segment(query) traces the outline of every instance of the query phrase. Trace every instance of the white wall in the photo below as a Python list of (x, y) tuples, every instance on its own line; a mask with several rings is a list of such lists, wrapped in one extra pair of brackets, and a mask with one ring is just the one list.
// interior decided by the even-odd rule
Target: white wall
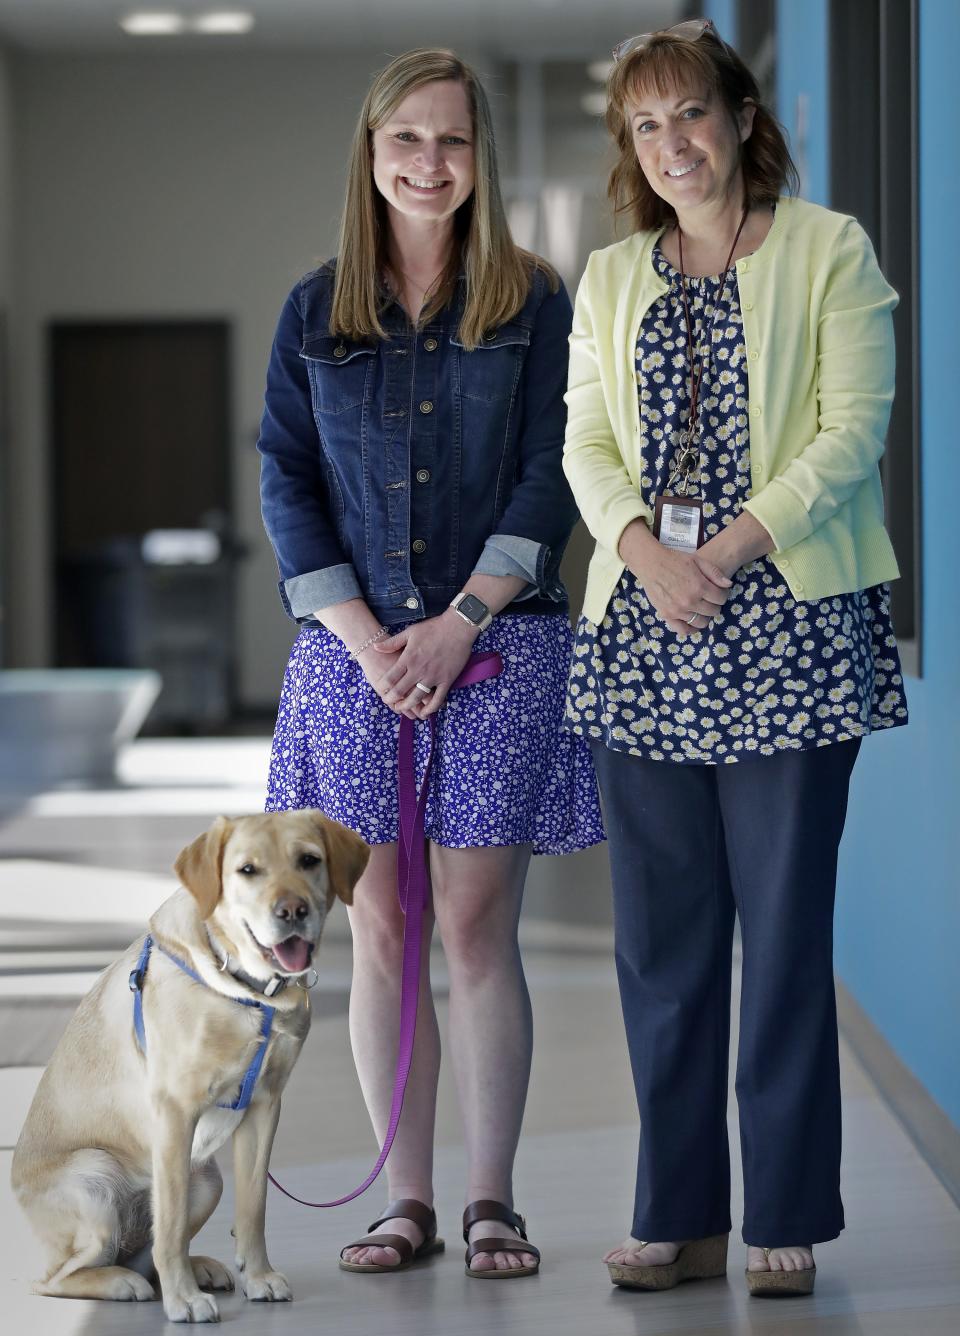
[(234, 511), (240, 536), (251, 548), (240, 582), (240, 694), (245, 704), (274, 701), (293, 630), (276, 598), (274, 563), (259, 522), (255, 445), (270, 338), (283, 298), (298, 276), (334, 251), (345, 151), (372, 63), (359, 57), (236, 56), (155, 58), (55, 57), (17, 59), (13, 73), (17, 117), (15, 373), (18, 386), (10, 516), (17, 561), (12, 582), (10, 656), (19, 664), (44, 663), (49, 652), (52, 609), (48, 607), (47, 452), (45, 331), (49, 320), (66, 317), (222, 317), (232, 322)]
[[(12, 204), (11, 198), (12, 174), (12, 133), (9, 71), (6, 52), (0, 47), (0, 521), (5, 514), (11, 444), (9, 436), (10, 423), (9, 380), (6, 364), (9, 330), (12, 276), (11, 252)], [(0, 665), (4, 662), (9, 631), (5, 601), (9, 564), (7, 527), (0, 522)]]
[(0, 306), (5, 306), (10, 297), (11, 186), (12, 158), (12, 134), (10, 84), (7, 54), (0, 46)]

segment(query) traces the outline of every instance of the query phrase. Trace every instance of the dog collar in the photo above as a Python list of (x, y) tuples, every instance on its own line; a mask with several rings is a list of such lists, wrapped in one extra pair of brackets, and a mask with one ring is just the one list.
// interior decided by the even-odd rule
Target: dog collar
[(289, 981), (287, 977), (275, 973), (268, 981), (258, 980), (239, 967), (231, 969), (229, 955), (214, 938), (207, 925), (206, 931), (209, 944), (217, 961), (220, 972), (228, 974), (239, 982), (268, 998), (272, 998), (285, 989)]

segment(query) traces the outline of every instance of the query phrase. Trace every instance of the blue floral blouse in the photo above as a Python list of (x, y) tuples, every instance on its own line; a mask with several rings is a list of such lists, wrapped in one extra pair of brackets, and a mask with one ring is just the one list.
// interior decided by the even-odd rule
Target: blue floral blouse
[[(763, 556), (740, 569), (722, 611), (699, 636), (678, 638), (657, 616), (633, 574), (625, 570), (600, 626), (582, 617), (577, 628), (568, 689), (566, 724), (570, 730), (614, 749), (656, 760), (706, 764), (735, 763), (740, 757), (823, 746), (907, 723), (907, 709), (886, 584), (815, 602), (796, 602), (774, 564)], [(722, 276), (686, 278), (696, 349), (710, 343), (701, 386), (701, 466), (694, 490), (703, 500), (705, 541), (737, 517), (750, 492), (747, 373), (735, 267)], [(645, 314), (636, 344), (636, 369), (646, 464), (640, 487), (652, 511), (656, 494), (667, 489), (689, 413), (688, 351), (679, 274), (656, 247), (652, 262), (670, 286)]]

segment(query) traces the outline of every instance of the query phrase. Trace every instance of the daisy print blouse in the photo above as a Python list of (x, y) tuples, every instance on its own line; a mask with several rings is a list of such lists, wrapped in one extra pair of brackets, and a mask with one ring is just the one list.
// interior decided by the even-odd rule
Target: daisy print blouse
[[(678, 638), (659, 619), (634, 576), (625, 570), (600, 626), (582, 617), (578, 625), (568, 686), (566, 725), (574, 732), (622, 752), (680, 763), (723, 764), (748, 756), (819, 747), (907, 723), (907, 709), (886, 584), (812, 603), (796, 601), (773, 563), (764, 556), (738, 570), (723, 610), (698, 637)], [(695, 349), (709, 349), (701, 385), (701, 457), (693, 491), (702, 498), (705, 541), (737, 517), (750, 492), (747, 374), (735, 266), (722, 276), (686, 278)], [(652, 262), (670, 286), (645, 314), (635, 347), (644, 465), (641, 488), (650, 509), (676, 469), (681, 431), (689, 418), (688, 352), (679, 274), (656, 246)]]

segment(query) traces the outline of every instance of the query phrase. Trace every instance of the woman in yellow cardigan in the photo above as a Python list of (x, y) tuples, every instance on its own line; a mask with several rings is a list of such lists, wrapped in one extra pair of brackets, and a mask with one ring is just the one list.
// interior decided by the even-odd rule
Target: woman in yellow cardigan
[(632, 1234), (605, 1257), (614, 1284), (653, 1290), (725, 1272), (730, 1215), (726, 1105), (733, 922), (740, 916), (743, 962), (737, 1089), (744, 1178), (748, 1289), (757, 1294), (811, 1293), (815, 1277), (812, 1246), (840, 1233), (840, 1103), (831, 932), (838, 852), (852, 767), (864, 735), (907, 722), (887, 584), (898, 572), (884, 525), (879, 470), (893, 390), (892, 290), (881, 276), (868, 237), (854, 220), (787, 196), (796, 174), (780, 131), (746, 66), (707, 22), (689, 23), (621, 43), (609, 81), (608, 122), (620, 151), (610, 195), (637, 227), (629, 239), (592, 255), (578, 292), (571, 345), (565, 468), (583, 516), (596, 540), (568, 686), (568, 727), (592, 740), (605, 810), (613, 878), (618, 976), (642, 1127)]

